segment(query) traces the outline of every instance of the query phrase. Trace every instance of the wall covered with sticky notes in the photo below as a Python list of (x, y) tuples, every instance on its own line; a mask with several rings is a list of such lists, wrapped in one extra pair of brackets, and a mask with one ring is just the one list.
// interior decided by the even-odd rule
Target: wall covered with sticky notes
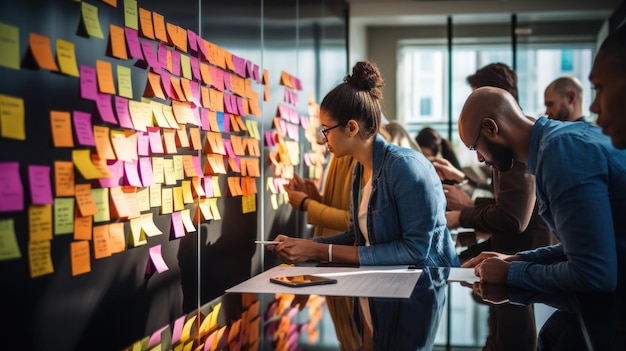
[(224, 290), (280, 262), (253, 241), (271, 238), (280, 233), (303, 237), (311, 236), (304, 217), (290, 207), (283, 187), (296, 173), (320, 183), (328, 155), (315, 141), (318, 124), (316, 104), (347, 72), (344, 1), (312, 0), (272, 1), (130, 0), (47, 1), (27, 0), (0, 6), (0, 231), (0, 273), (4, 346), (29, 350), (120, 350), (148, 335), (189, 323), (188, 314), (222, 294)]

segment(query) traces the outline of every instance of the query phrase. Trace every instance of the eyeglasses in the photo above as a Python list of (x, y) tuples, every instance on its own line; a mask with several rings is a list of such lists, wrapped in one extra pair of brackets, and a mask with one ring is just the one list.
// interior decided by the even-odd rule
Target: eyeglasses
[(481, 129), (482, 129), (481, 127), (478, 131), (476, 136), (473, 142), (468, 148), (471, 151), (473, 151), (477, 150), (475, 148), (481, 133)]
[(337, 124), (337, 125), (330, 127), (326, 129), (320, 129), (319, 131), (321, 135), (323, 138), (324, 142), (328, 142), (327, 133), (333, 129), (334, 129), (343, 125), (344, 124)]

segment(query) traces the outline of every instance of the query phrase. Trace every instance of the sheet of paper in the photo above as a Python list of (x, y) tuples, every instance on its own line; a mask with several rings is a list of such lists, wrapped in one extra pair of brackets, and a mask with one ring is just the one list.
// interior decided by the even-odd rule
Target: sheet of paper
[(480, 278), (476, 276), (474, 272), (474, 268), (450, 268), (450, 272), (448, 277), (448, 281), (452, 281), (467, 282), (471, 283), (480, 281)]
[[(421, 270), (409, 269), (405, 266), (392, 266), (384, 267), (378, 266), (354, 268), (338, 267), (311, 267), (289, 266), (277, 266), (235, 286), (225, 291), (228, 292), (255, 293), (290, 293), (333, 296), (348, 296), (394, 298), (409, 298), (421, 274)], [(276, 276), (290, 276), (308, 274), (330, 277), (337, 279), (337, 283), (333, 284), (294, 288), (271, 283), (268, 278)]]

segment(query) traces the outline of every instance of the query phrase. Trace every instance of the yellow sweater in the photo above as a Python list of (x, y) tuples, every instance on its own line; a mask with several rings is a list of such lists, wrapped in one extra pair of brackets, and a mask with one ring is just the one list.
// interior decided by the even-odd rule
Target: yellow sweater
[(311, 199), (307, 208), (307, 222), (315, 226), (314, 237), (323, 236), (328, 236), (348, 230), (350, 221), (349, 209), (351, 202), (351, 197), (352, 171), (357, 161), (351, 156), (345, 156), (341, 158), (332, 157), (324, 183), (322, 198), (322, 203)]

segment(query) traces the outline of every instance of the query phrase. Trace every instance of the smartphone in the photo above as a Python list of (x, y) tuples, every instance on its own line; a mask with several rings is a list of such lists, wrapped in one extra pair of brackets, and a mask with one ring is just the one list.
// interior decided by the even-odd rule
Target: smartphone
[(270, 278), (270, 282), (287, 286), (292, 287), (300, 287), (316, 285), (331, 284), (337, 283), (336, 279), (327, 278), (313, 275), (299, 275), (297, 276), (278, 276)]

